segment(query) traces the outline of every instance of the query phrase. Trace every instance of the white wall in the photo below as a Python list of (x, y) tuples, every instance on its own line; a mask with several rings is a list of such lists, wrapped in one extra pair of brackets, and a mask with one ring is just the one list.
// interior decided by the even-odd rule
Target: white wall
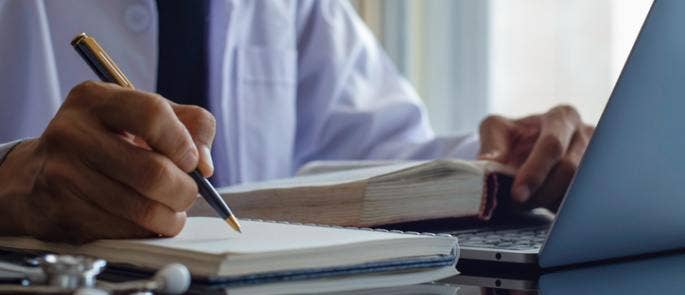
[(648, 9), (652, 1), (646, 0), (622, 1), (618, 0), (515, 1), (500, 0), (491, 0), (489, 41), (490, 71), (489, 81), (491, 105), (491, 111), (516, 117), (543, 111), (557, 104), (566, 103), (576, 106), (586, 121), (596, 123), (599, 118)]
[(564, 103), (576, 105), (584, 120), (593, 124), (597, 122), (652, 1), (650, 0), (380, 0), (353, 0), (389, 53), (420, 93), (427, 105), (433, 126), (438, 133), (450, 133), (474, 130), (483, 116), (492, 112), (514, 117), (520, 117), (546, 110), (553, 106)]

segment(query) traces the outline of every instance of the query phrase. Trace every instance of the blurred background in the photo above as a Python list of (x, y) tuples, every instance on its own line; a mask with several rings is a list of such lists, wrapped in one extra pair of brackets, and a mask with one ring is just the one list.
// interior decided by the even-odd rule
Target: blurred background
[(496, 113), (514, 117), (521, 117), (534, 112), (542, 112), (557, 104), (568, 103), (576, 107), (585, 121), (593, 124), (597, 122), (651, 4), (651, 0), (522, 0), (518, 1), (502, 0), (350, 0), (385, 48), (400, 70), (413, 84), (427, 105), (434, 129), (440, 134), (473, 131), (486, 113)]

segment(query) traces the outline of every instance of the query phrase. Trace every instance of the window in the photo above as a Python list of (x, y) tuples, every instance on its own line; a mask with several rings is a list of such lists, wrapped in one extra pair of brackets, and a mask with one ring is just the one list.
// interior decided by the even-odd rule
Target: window
[(574, 105), (586, 122), (595, 124), (598, 120), (651, 3), (650, 0), (623, 1), (617, 0), (524, 0), (520, 1), (498, 0), (477, 1), (473, 0), (357, 0), (353, 3), (400, 69), (415, 86), (427, 105), (433, 126), (438, 133), (464, 132), (474, 130), (482, 117), (489, 113), (518, 117), (546, 110), (555, 105), (566, 103)]

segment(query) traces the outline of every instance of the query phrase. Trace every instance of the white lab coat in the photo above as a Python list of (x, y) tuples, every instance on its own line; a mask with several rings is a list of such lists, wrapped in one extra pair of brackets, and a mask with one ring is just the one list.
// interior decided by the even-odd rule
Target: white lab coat
[[(473, 158), (479, 145), (475, 136), (436, 137), (429, 125), (424, 108), (412, 87), (397, 71), (370, 32), (347, 2), (331, 0), (274, 1), (234, 0), (217, 0), (212, 2), (210, 38), (209, 108), (217, 120), (218, 128), (213, 153), (216, 169), (216, 185), (224, 185), (289, 176), (301, 165), (312, 160), (341, 159), (425, 159), (445, 157)], [(97, 38), (139, 90), (154, 91), (156, 87), (157, 57), (157, 21), (155, 0), (0, 0), (0, 142), (39, 136), (59, 107), (71, 87), (82, 81), (97, 78), (72, 49), (68, 42), (78, 33), (85, 32)]]

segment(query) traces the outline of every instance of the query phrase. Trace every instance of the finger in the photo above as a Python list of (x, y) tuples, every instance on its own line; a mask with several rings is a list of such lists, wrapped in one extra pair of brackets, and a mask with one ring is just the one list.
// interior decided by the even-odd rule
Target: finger
[(114, 180), (88, 167), (77, 159), (70, 161), (76, 166), (74, 171), (77, 171), (73, 177), (75, 185), (93, 204), (113, 215), (126, 219), (148, 230), (161, 235), (170, 236), (176, 235), (182, 229), (185, 219), (184, 211), (191, 207), (192, 202), (190, 202), (181, 210), (175, 212), (163, 204), (145, 197), (129, 187)]
[(72, 143), (67, 147), (62, 147), (79, 156), (79, 160), (86, 164), (87, 169), (94, 170), (112, 179), (129, 187), (147, 198), (165, 205), (175, 212), (181, 212), (187, 209), (197, 197), (197, 186), (190, 176), (179, 168), (167, 158), (155, 152), (142, 149), (124, 140), (117, 134), (112, 133), (85, 118), (70, 120), (65, 118), (60, 121), (70, 128), (61, 127), (58, 132), (53, 129), (46, 140), (53, 142), (57, 145), (61, 142), (67, 142)]
[(51, 190), (50, 200), (41, 199), (36, 195), (31, 204), (33, 210), (40, 209), (42, 214), (36, 215), (32, 222), (34, 226), (29, 227), (30, 234), (46, 240), (65, 241), (73, 243), (82, 243), (101, 238), (119, 238), (148, 237), (155, 234), (127, 220), (115, 216), (103, 210), (89, 201), (73, 182), (73, 176), (66, 172), (66, 164), (58, 161), (50, 161), (44, 167), (45, 177), (41, 179), (41, 183)]
[(515, 128), (511, 128), (515, 131), (512, 132), (511, 147), (508, 165), (515, 167), (521, 167), (525, 162), (530, 154), (540, 134), (541, 119), (542, 115), (534, 115), (513, 121)]
[(537, 114), (536, 115), (532, 115), (528, 116), (515, 120), (516, 125), (521, 125), (527, 128), (534, 129), (539, 128), (543, 115)]
[(557, 210), (565, 195), (568, 187), (572, 180), (577, 170), (583, 154), (588, 142), (589, 138), (586, 131), (579, 130), (574, 135), (573, 139), (567, 153), (552, 170), (542, 186), (532, 196), (530, 202), (534, 207), (544, 207), (553, 211)]
[(583, 135), (589, 140), (593, 136), (595, 129), (595, 127), (590, 125), (584, 125), (583, 128)]
[(216, 122), (213, 115), (206, 110), (198, 106), (173, 104), (172, 107), (178, 118), (186, 127), (194, 141), (198, 149), (200, 157), (198, 168), (205, 177), (212, 176), (214, 168), (211, 153), (212, 144), (215, 137), (216, 127)]
[(85, 107), (101, 121), (105, 126), (116, 131), (125, 131), (140, 137), (151, 147), (169, 158), (184, 171), (189, 172), (196, 169), (199, 156), (191, 136), (184, 126), (176, 116), (167, 100), (156, 94), (127, 89), (109, 83), (87, 82), (73, 88), (69, 96), (71, 105)]
[(510, 149), (512, 124), (509, 120), (500, 116), (489, 116), (481, 122), (479, 131), (481, 144), (478, 159), (496, 161), (506, 163)]
[(571, 156), (579, 163), (581, 160), (589, 143), (591, 138), (594, 131), (594, 127), (587, 125), (583, 124), (577, 131), (574, 135), (572, 142), (567, 152), (567, 156)]
[(539, 189), (535, 191), (529, 199), (527, 206), (531, 208), (544, 207), (554, 212), (557, 210), (559, 205), (563, 199), (566, 190), (572, 179), (576, 167), (570, 159), (562, 159), (551, 171), (546, 179)]
[[(158, 236), (158, 234), (147, 230), (129, 221), (110, 214), (95, 206), (78, 200), (68, 202), (73, 208), (64, 214), (57, 215), (51, 218), (52, 224), (46, 230), (34, 235), (42, 240), (64, 242), (75, 244), (82, 244), (100, 239), (149, 238)], [(71, 214), (74, 216), (67, 216)]]
[(43, 239), (65, 241), (77, 244), (81, 244), (99, 239), (145, 238), (158, 236), (159, 235), (142, 227), (128, 220), (115, 216), (90, 203), (84, 202), (79, 198), (72, 196), (73, 201), (68, 202), (71, 207), (69, 211), (66, 211), (55, 218), (56, 222), (51, 228), (52, 230), (43, 234)]
[(540, 134), (530, 154), (519, 170), (515, 178), (512, 188), (512, 195), (514, 199), (520, 202), (524, 202), (529, 198), (531, 193), (537, 190), (551, 170), (562, 158), (565, 154), (574, 134), (579, 127), (580, 123), (580, 119), (577, 113), (572, 107), (562, 106), (553, 109), (542, 117)]

